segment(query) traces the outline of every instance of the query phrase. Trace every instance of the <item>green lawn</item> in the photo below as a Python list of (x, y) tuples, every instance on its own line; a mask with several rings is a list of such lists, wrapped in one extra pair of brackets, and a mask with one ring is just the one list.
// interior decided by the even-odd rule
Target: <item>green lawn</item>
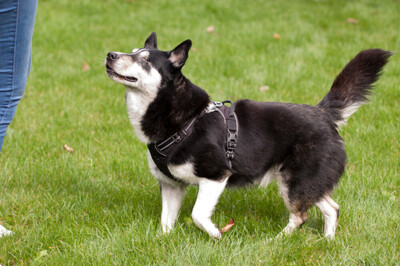
[[(141, 46), (152, 31), (157, 31), (159, 49), (171, 49), (189, 37), (194, 43), (184, 73), (194, 83), (207, 90), (214, 100), (249, 98), (260, 101), (276, 101), (317, 104), (326, 94), (334, 78), (346, 63), (362, 49), (378, 48), (400, 51), (400, 0), (368, 0), (356, 1), (334, 0), (263, 1), (215, 0), (196, 1), (184, 0), (163, 1), (137, 0), (40, 0), (34, 36), (33, 64), (26, 92), (13, 123), (10, 127), (0, 157), (0, 223), (16, 234), (0, 239), (0, 263), (4, 265), (25, 264), (69, 265), (150, 264), (188, 265), (343, 264), (398, 264), (400, 260), (400, 108), (400, 56), (395, 54), (385, 69), (370, 103), (358, 110), (341, 133), (346, 142), (349, 165), (333, 197), (342, 208), (335, 242), (324, 240), (322, 215), (313, 207), (309, 212), (309, 221), (291, 236), (270, 241), (287, 224), (288, 214), (274, 184), (265, 189), (254, 188), (224, 191), (212, 220), (223, 227), (232, 216), (237, 224), (219, 241), (214, 241), (193, 224), (190, 215), (197, 193), (196, 186), (189, 189), (175, 229), (169, 236), (162, 236), (160, 222), (161, 205), (158, 185), (147, 168), (146, 147), (137, 140), (127, 118), (124, 100), (124, 88), (108, 79), (103, 64), (107, 51), (128, 51)], [(71, 154), (62, 149), (65, 143), (76, 151)], [(216, 27), (211, 34), (205, 30), (211, 25)], [(85, 62), (90, 66), (89, 70), (81, 68)], [(348, 18), (356, 19), (357, 23), (346, 22)], [(261, 91), (260, 86), (268, 86), (269, 90)]]

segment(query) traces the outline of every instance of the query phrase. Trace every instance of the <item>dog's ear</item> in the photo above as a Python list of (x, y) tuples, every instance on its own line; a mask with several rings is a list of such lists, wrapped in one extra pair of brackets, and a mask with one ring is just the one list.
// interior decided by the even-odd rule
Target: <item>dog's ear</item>
[(172, 64), (174, 67), (179, 68), (183, 67), (188, 57), (188, 53), (192, 45), (192, 44), (191, 40), (188, 39), (180, 44), (170, 52), (169, 60)]
[(148, 38), (146, 40), (144, 46), (144, 48), (152, 48), (157, 49), (157, 37), (155, 32), (152, 32)]

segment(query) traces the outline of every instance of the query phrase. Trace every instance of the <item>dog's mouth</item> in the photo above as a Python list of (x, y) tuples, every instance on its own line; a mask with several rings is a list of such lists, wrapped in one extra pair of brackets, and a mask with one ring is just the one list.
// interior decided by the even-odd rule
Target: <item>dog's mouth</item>
[(107, 70), (106, 71), (109, 76), (113, 76), (126, 81), (131, 82), (135, 82), (139, 80), (135, 77), (129, 76), (124, 76), (117, 73), (112, 69), (112, 67), (107, 64), (106, 67)]

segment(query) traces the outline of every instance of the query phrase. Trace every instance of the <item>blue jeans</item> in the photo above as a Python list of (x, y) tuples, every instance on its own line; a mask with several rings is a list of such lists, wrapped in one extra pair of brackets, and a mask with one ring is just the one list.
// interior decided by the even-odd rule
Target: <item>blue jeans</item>
[(8, 125), (10, 124), (15, 114), (17, 106), (23, 95), (29, 73), (31, 63), (32, 41), (33, 30), (38, 0), (0, 0), (0, 152), (2, 146)]

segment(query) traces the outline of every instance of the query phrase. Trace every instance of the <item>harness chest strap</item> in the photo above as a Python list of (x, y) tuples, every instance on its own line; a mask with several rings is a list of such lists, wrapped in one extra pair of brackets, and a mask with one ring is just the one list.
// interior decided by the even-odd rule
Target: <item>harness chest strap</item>
[[(227, 131), (226, 146), (226, 155), (230, 168), (232, 168), (231, 160), (233, 160), (238, 138), (238, 122), (237, 117), (234, 111), (235, 107), (235, 104), (228, 101), (222, 102), (213, 102), (198, 116), (189, 121), (182, 129), (165, 140), (154, 143), (148, 144), (148, 148), (153, 160), (161, 172), (175, 181), (181, 182), (181, 181), (172, 176), (167, 166), (167, 158), (170, 152), (180, 143), (193, 133), (193, 124), (197, 119), (205, 114), (217, 111), (223, 116)], [(223, 104), (230, 103), (230, 107)]]
[(147, 145), (152, 158), (154, 162), (162, 173), (175, 181), (181, 182), (177, 179), (170, 173), (170, 172), (167, 166), (167, 162), (166, 162), (168, 154), (176, 147), (176, 145), (188, 137), (193, 131), (193, 125), (197, 117), (195, 117), (180, 130), (168, 138), (162, 141), (155, 143), (151, 143)]

